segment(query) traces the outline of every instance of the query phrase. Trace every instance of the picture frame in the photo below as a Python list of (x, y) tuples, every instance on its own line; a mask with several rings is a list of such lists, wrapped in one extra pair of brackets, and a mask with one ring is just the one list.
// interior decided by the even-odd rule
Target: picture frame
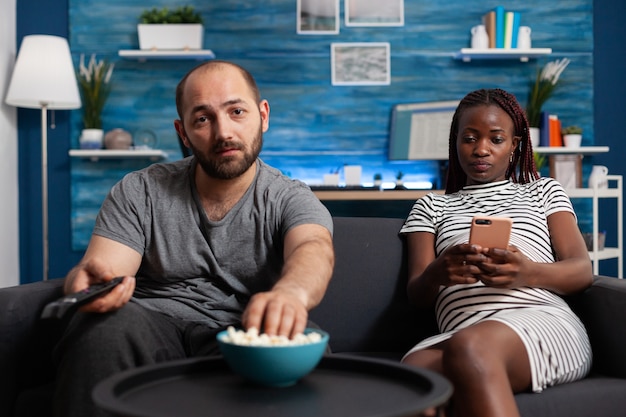
[(366, 43), (356, 42), (354, 43), (331, 43), (331, 71), (332, 85), (389, 85), (391, 81), (390, 58), (390, 43), (386, 42), (374, 42)]
[(345, 26), (404, 26), (404, 0), (345, 0), (344, 6), (345, 22)]
[(297, 0), (297, 33), (303, 35), (311, 35), (338, 34), (340, 29), (340, 0)]
[(549, 175), (560, 183), (565, 189), (582, 188), (582, 155), (551, 155), (549, 158)]

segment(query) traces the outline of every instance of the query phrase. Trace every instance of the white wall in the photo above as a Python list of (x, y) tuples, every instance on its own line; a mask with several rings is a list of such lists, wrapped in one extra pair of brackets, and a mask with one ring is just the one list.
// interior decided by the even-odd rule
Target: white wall
[(0, 288), (19, 284), (19, 239), (18, 204), (17, 112), (15, 108), (4, 103), (16, 55), (16, 0), (1, 0), (0, 5), (0, 96), (1, 100), (0, 109), (0, 248)]

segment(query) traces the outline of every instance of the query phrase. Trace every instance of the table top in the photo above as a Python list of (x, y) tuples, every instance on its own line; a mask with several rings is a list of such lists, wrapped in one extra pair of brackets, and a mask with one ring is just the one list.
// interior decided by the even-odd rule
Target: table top
[(231, 371), (223, 358), (193, 358), (138, 368), (115, 375), (98, 384), (94, 391), (94, 399), (99, 406), (117, 416), (134, 417), (155, 417), (204, 416), (220, 417), (271, 416), (276, 417), (339, 416), (343, 417), (358, 416), (414, 416), (425, 409), (443, 404), (452, 394), (452, 386), (445, 378), (433, 372), (403, 365), (388, 360), (367, 358), (340, 354), (325, 355), (314, 371), (292, 386), (279, 388), (261, 386), (247, 381)]

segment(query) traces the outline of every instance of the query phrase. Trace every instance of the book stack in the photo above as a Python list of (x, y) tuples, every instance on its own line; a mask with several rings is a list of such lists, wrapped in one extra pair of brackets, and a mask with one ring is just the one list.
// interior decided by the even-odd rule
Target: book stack
[(539, 146), (544, 147), (558, 147), (563, 146), (563, 142), (561, 130), (561, 122), (558, 118), (558, 116), (547, 112), (541, 112), (540, 131), (540, 137)]
[(519, 27), (520, 27), (521, 13), (513, 11), (506, 11), (503, 6), (497, 6), (485, 14), (482, 19), (486, 29), (489, 40), (489, 48), (501, 48), (508, 49), (517, 48)]

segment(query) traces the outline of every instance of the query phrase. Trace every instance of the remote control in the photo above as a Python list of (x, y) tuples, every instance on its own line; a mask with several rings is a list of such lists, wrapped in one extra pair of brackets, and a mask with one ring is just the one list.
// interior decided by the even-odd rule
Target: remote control
[(69, 295), (64, 296), (57, 300), (46, 305), (41, 315), (41, 319), (61, 319), (69, 312), (90, 301), (109, 292), (117, 285), (122, 282), (123, 277), (117, 277), (105, 283), (94, 284), (83, 290)]

